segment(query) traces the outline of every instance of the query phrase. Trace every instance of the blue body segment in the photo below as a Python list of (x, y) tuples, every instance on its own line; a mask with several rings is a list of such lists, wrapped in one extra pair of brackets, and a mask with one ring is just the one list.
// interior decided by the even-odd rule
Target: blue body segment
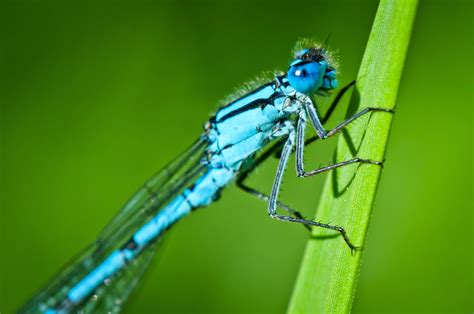
[(185, 196), (179, 195), (167, 206), (158, 214), (142, 227), (133, 235), (133, 239), (135, 243), (139, 246), (143, 246), (151, 241), (163, 230), (167, 228), (181, 217), (185, 215), (191, 211), (191, 207), (189, 203), (186, 202)]
[(246, 106), (253, 102), (257, 100), (263, 99), (267, 99), (274, 93), (274, 89), (270, 83), (261, 87), (242, 98), (241, 98), (222, 108), (216, 113), (215, 117), (217, 121), (219, 121), (229, 114), (234, 113), (242, 109), (242, 107)]
[(69, 300), (74, 303), (80, 302), (107, 278), (115, 273), (125, 266), (127, 261), (133, 260), (136, 251), (138, 252), (150, 242), (157, 238), (159, 235), (182, 217), (186, 215), (194, 208), (209, 205), (217, 193), (233, 179), (234, 172), (223, 168), (209, 170), (206, 174), (199, 178), (195, 185), (191, 188), (186, 189), (182, 194), (178, 196), (147, 223), (135, 232), (133, 236), (133, 240), (137, 247), (133, 250), (126, 249), (115, 251), (89, 274), (72, 288), (67, 295)]
[(101, 264), (69, 291), (68, 296), (69, 300), (75, 303), (79, 302), (86, 296), (101, 282), (121, 268), (125, 265), (125, 256), (124, 252), (120, 251), (115, 251)]
[[(281, 137), (293, 138), (295, 131), (294, 123), (308, 98), (306, 94), (315, 91), (325, 91), (334, 88), (337, 84), (335, 69), (326, 61), (324, 52), (320, 47), (298, 50), (287, 74), (282, 74), (271, 79), (235, 100), (220, 108), (216, 113), (205, 125), (204, 132), (196, 143), (190, 149), (153, 177), (138, 191), (106, 228), (98, 239), (84, 255), (79, 258), (51, 285), (30, 302), (25, 308), (24, 312), (65, 313), (79, 310), (100, 293), (99, 288), (116, 279), (127, 270), (133, 270), (137, 275), (142, 273), (140, 267), (145, 267), (150, 258), (141, 259), (168, 228), (195, 209), (209, 205), (219, 197), (221, 190), (232, 182), (240, 172), (243, 164), (252, 161), (256, 153), (260, 152), (270, 142)], [(122, 295), (125, 299), (128, 295), (130, 289)], [(316, 118), (314, 124), (320, 123)]]
[[(127, 246), (110, 254), (105, 260), (94, 268), (88, 275), (71, 287), (67, 295), (67, 305), (80, 303), (107, 279), (125, 267), (138, 254), (173, 224), (196, 208), (209, 205), (218, 195), (221, 189), (228, 185), (234, 178), (243, 162), (265, 146), (271, 139), (284, 135), (278, 127), (278, 122), (290, 114), (283, 110), (285, 95), (277, 85), (273, 82), (250, 94), (220, 109), (212, 119), (205, 135), (207, 143), (208, 160), (207, 171), (197, 179), (195, 183), (173, 199), (146, 223), (135, 232), (129, 241)], [(291, 86), (286, 86), (287, 91), (291, 90)]]

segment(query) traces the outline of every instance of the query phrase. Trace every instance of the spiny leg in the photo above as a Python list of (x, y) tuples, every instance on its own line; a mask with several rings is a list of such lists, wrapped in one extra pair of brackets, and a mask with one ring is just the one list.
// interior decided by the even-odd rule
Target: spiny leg
[[(246, 185), (241, 182), (237, 181), (237, 186), (246, 192), (268, 203), (270, 198), (267, 194), (258, 191)], [(277, 207), (288, 212), (294, 216), (299, 219), (305, 219), (305, 217), (298, 211), (283, 203), (279, 201), (277, 201)], [(305, 224), (303, 226), (310, 231), (312, 231), (312, 229), (309, 225)]]
[(344, 121), (328, 132), (326, 138), (334, 135), (340, 131), (349, 124), (354, 121), (358, 118), (370, 112), (381, 112), (394, 113), (394, 110), (386, 108), (376, 107), (366, 107), (360, 111)]
[[(353, 163), (368, 163), (383, 166), (382, 162), (359, 158), (355, 158), (328, 166), (320, 168), (307, 172), (304, 169), (304, 146), (314, 141), (318, 138), (324, 139), (335, 134), (357, 118), (370, 111), (378, 111), (393, 112), (392, 110), (383, 108), (366, 108), (340, 124), (330, 131), (328, 133), (322, 126), (329, 118), (343, 94), (353, 83), (351, 83), (343, 89), (342, 93), (338, 95), (324, 117), (320, 120), (316, 111), (312, 103), (305, 103), (305, 110), (301, 110), (300, 114), (297, 121), (296, 142), (296, 166), (298, 176), (303, 177), (311, 176)], [(337, 231), (340, 233), (352, 252), (358, 248), (351, 243), (344, 228), (339, 226), (334, 226), (313, 221), (309, 224)], [(318, 135), (314, 140), (309, 139), (309, 140), (305, 142), (305, 133), (307, 114), (308, 113), (312, 123)], [(308, 223), (306, 222), (302, 222), (295, 218), (277, 215), (277, 219), (295, 222)]]
[[(383, 112), (394, 113), (394, 110), (386, 108), (378, 107), (367, 107), (358, 112), (341, 123), (334, 128), (329, 131), (326, 130), (323, 126), (327, 121), (332, 114), (339, 101), (347, 90), (355, 83), (355, 80), (342, 89), (338, 94), (323, 118), (321, 120), (320, 118), (313, 103), (313, 102), (309, 96), (301, 94), (298, 96), (298, 100), (303, 104), (304, 108), (308, 115), (312, 125), (316, 132), (318, 138), (325, 139), (330, 137), (337, 133), (341, 130), (346, 126), (358, 118), (370, 112)], [(308, 144), (316, 140), (312, 138), (308, 140), (307, 139), (306, 144)]]
[(323, 223), (316, 221), (309, 220), (297, 218), (295, 218), (288, 216), (276, 214), (272, 215), (271, 216), (271, 217), (282, 221), (294, 222), (312, 226), (319, 227), (332, 230), (339, 232), (348, 246), (352, 252), (356, 251), (360, 249), (360, 247), (353, 245), (348, 236), (344, 228), (340, 226), (337, 226)]
[(379, 161), (375, 161), (368, 159), (358, 158), (358, 157), (348, 160), (340, 162), (327, 166), (315, 169), (308, 172), (304, 170), (304, 152), (305, 140), (306, 118), (306, 112), (301, 109), (297, 123), (296, 140), (296, 169), (298, 177), (307, 177), (312, 176), (328, 171), (344, 166), (351, 164), (358, 163), (365, 163), (378, 165), (383, 167), (383, 163)]
[[(365, 109), (346, 120), (327, 133), (322, 124), (325, 124), (332, 114), (340, 100), (347, 91), (355, 82), (354, 80), (340, 91), (322, 119), (320, 119), (311, 101), (308, 97), (303, 98), (306, 112), (308, 112), (313, 126), (318, 134), (317, 137), (311, 138), (305, 142), (304, 133), (306, 118), (305, 112), (303, 117), (304, 123), (298, 120), (296, 148), (298, 174), (302, 173), (303, 176), (308, 176), (331, 170), (348, 164), (364, 162), (382, 165), (381, 162), (358, 158), (345, 161), (326, 167), (320, 168), (307, 173), (304, 172), (303, 157), (303, 152), (304, 146), (313, 142), (319, 138), (324, 139), (335, 134), (357, 118), (371, 111), (381, 111), (394, 113), (391, 109), (370, 107)], [(280, 154), (280, 160), (269, 201), (269, 205), (268, 210), (271, 217), (279, 220), (300, 223), (307, 225), (325, 228), (339, 232), (352, 252), (359, 248), (352, 244), (344, 228), (342, 227), (304, 219), (303, 218), (280, 215), (275, 212), (279, 202), (277, 200), (283, 175), (286, 165), (295, 143), (295, 137), (294, 130), (291, 130)]]
[(274, 181), (268, 205), (268, 212), (271, 217), (278, 220), (285, 221), (300, 223), (306, 225), (319, 227), (337, 231), (341, 234), (344, 240), (351, 250), (352, 252), (358, 248), (352, 244), (343, 228), (339, 226), (335, 226), (301, 218), (296, 218), (289, 216), (281, 215), (276, 212), (278, 201), (278, 194), (280, 190), (282, 180), (285, 169), (292, 150), (295, 143), (295, 133), (294, 129), (290, 129), (288, 137), (283, 147), (282, 153)]
[(310, 98), (305, 95), (301, 95), (300, 99), (304, 104), (304, 109), (305, 109), (314, 128), (318, 136), (322, 139), (328, 138), (332, 136), (341, 130), (346, 126), (358, 118), (367, 113), (372, 112), (384, 112), (393, 113), (395, 112), (391, 109), (376, 107), (367, 107), (358, 112), (341, 123), (331, 130), (327, 131), (323, 126), (316, 110)]
[[(242, 172), (238, 177), (236, 183), (237, 187), (246, 192), (266, 202), (270, 201), (268, 195), (253, 188), (245, 184), (245, 182), (248, 177), (257, 167), (271, 156), (276, 150), (280, 149), (281, 143), (279, 142), (273, 145), (266, 151), (255, 159), (249, 168)], [(289, 206), (279, 201), (277, 203), (278, 208), (282, 209), (288, 212), (298, 218), (304, 219), (303, 215)], [(311, 231), (311, 227), (305, 224), (304, 227)]]
[[(297, 123), (297, 135), (296, 150), (297, 172), (298, 176), (303, 177), (311, 176), (337, 168), (343, 166), (356, 163), (368, 163), (383, 166), (382, 162), (368, 159), (358, 158), (358, 157), (331, 165), (326, 167), (322, 167), (308, 172), (304, 171), (304, 160), (303, 155), (304, 147), (320, 138), (320, 134), (326, 134), (323, 139), (334, 135), (350, 123), (365, 114), (371, 111), (380, 111), (393, 113), (393, 110), (384, 108), (368, 107), (357, 113), (328, 132), (323, 129), (319, 131), (317, 136), (305, 140), (306, 114), (304, 111), (300, 111), (300, 116)], [(310, 108), (306, 108), (310, 113), (310, 117), (313, 116), (313, 120), (317, 120), (316, 125), (322, 125), (326, 123), (334, 111), (340, 100), (349, 89), (351, 87), (355, 84), (354, 80), (340, 90), (322, 119), (319, 118), (313, 106), (308, 104)]]

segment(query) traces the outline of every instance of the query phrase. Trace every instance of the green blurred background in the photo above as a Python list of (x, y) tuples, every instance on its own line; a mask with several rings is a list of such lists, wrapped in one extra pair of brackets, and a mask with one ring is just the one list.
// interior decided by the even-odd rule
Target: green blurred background
[[(338, 50), (343, 84), (355, 78), (378, 2), (374, 1), (272, 1), (237, 2), (199, 1), (2, 1), (0, 11), (2, 35), (0, 60), (1, 82), (1, 202), (0, 313), (12, 313), (80, 250), (88, 244), (141, 183), (191, 143), (201, 132), (203, 123), (217, 107), (218, 101), (240, 84), (265, 70), (286, 69), (294, 41), (306, 35), (324, 40), (330, 34), (330, 46)], [(421, 1), (398, 97), (398, 106), (371, 224), (353, 310), (357, 312), (442, 312), (473, 313), (472, 225), (472, 38), (472, 1)], [(124, 309), (126, 313), (165, 312), (257, 312), (282, 313), (286, 309), (308, 235), (303, 228), (269, 219), (264, 204), (230, 186), (219, 202), (194, 214), (173, 227), (147, 275)], [(284, 183), (284, 200), (313, 216), (324, 177), (299, 180), (289, 172)], [(331, 161), (335, 140), (311, 146), (307, 161), (314, 166)], [(277, 162), (273, 159), (259, 169), (251, 183), (268, 192)], [(332, 126), (345, 115), (345, 104), (330, 122)]]

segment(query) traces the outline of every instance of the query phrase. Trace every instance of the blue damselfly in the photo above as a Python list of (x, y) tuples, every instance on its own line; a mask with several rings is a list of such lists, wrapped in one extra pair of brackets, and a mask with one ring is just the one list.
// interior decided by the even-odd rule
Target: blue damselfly
[[(277, 220), (300, 223), (310, 229), (314, 226), (330, 229), (339, 232), (351, 250), (356, 249), (342, 227), (305, 219), (299, 212), (278, 200), (282, 177), (291, 153), (295, 150), (297, 176), (308, 177), (349, 164), (362, 163), (381, 165), (381, 162), (367, 159), (355, 158), (310, 171), (305, 170), (303, 159), (305, 145), (317, 139), (325, 139), (334, 135), (360, 116), (372, 111), (392, 112), (388, 109), (368, 107), (349, 118), (330, 130), (326, 130), (323, 126), (330, 116), (342, 95), (353, 83), (343, 88), (323, 117), (319, 114), (313, 100), (317, 96), (326, 96), (338, 86), (336, 65), (328, 51), (319, 45), (302, 40), (297, 45), (287, 73), (275, 73), (271, 79), (255, 81), (217, 111), (204, 126), (204, 131), (190, 148), (151, 178), (138, 190), (100, 234), (96, 241), (77, 258), (57, 277), (28, 302), (20, 311), (25, 312), (63, 313), (81, 311), (88, 312), (99, 309), (109, 312), (118, 311), (140, 278), (153, 255), (158, 240), (168, 228), (195, 209), (209, 205), (218, 198), (222, 190), (233, 181), (243, 190), (268, 203), (268, 215)], [(246, 184), (247, 177), (260, 164), (275, 153), (281, 156), (270, 195), (262, 193)], [(308, 119), (317, 135), (309, 140), (304, 139)]]

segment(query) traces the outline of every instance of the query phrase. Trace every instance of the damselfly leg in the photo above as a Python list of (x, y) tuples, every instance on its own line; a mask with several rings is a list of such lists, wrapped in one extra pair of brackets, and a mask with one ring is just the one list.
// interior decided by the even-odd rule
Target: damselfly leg
[[(275, 151), (281, 149), (282, 143), (280, 142), (274, 144), (266, 151), (255, 159), (249, 167), (249, 168), (244, 171), (240, 173), (236, 181), (236, 184), (240, 189), (249, 194), (256, 197), (261, 200), (268, 202), (271, 196), (259, 191), (252, 187), (248, 186), (245, 182), (250, 174), (262, 163), (275, 153)], [(297, 218), (304, 219), (304, 216), (300, 212), (281, 202), (282, 201), (277, 201), (277, 207), (288, 212)], [(311, 231), (311, 227), (308, 225), (304, 225), (304, 227)]]
[[(344, 121), (328, 132), (322, 132), (327, 134), (325, 138), (332, 136), (337, 133), (347, 125), (361, 116), (367, 113), (376, 111), (383, 112), (394, 113), (394, 110), (385, 108), (377, 107), (367, 107), (352, 116)], [(339, 91), (334, 100), (320, 121), (323, 126), (328, 121), (338, 104), (341, 99), (350, 88), (355, 85), (356, 81), (353, 80)], [(305, 145), (308, 145), (317, 140), (322, 138), (318, 134), (305, 140)]]
[(351, 83), (340, 92), (333, 103), (324, 117), (320, 119), (312, 102), (309, 97), (303, 97), (299, 100), (304, 102), (304, 110), (300, 111), (297, 123), (296, 132), (293, 127), (288, 127), (288, 137), (283, 147), (280, 160), (269, 201), (268, 210), (270, 216), (278, 220), (301, 223), (307, 225), (325, 228), (339, 232), (342, 236), (346, 243), (352, 251), (359, 249), (350, 240), (344, 228), (339, 226), (332, 225), (305, 219), (301, 217), (294, 217), (277, 214), (278, 196), (284, 171), (288, 160), (294, 147), (296, 147), (296, 166), (298, 176), (303, 177), (311, 176), (351, 164), (358, 163), (367, 163), (382, 166), (382, 162), (358, 157), (331, 165), (306, 172), (304, 169), (304, 161), (303, 161), (305, 142), (305, 131), (307, 114), (319, 138), (324, 139), (328, 138), (334, 135), (356, 119), (369, 112), (376, 111), (394, 113), (391, 109), (372, 107), (366, 108), (347, 119), (329, 131), (324, 130), (323, 123), (327, 121), (342, 96), (353, 83)]
[(285, 221), (300, 223), (306, 225), (324, 228), (332, 230), (337, 231), (341, 234), (346, 243), (353, 252), (357, 247), (352, 244), (347, 235), (343, 227), (323, 223), (302, 218), (298, 218), (277, 214), (276, 209), (277, 209), (278, 197), (285, 168), (286, 168), (288, 160), (291, 154), (292, 149), (295, 144), (295, 130), (290, 128), (289, 132), (288, 137), (284, 145), (281, 156), (269, 201), (268, 210), (269, 215), (273, 218), (278, 220)]
[(358, 158), (358, 157), (348, 160), (341, 162), (336, 163), (331, 165), (319, 168), (309, 171), (304, 171), (304, 155), (305, 139), (306, 117), (306, 113), (303, 109), (299, 115), (297, 124), (296, 139), (296, 163), (297, 175), (300, 177), (307, 177), (312, 176), (328, 171), (332, 170), (336, 168), (351, 164), (358, 163), (365, 163), (378, 165), (383, 166), (383, 162), (368, 159)]
[[(240, 173), (236, 181), (236, 185), (243, 191), (264, 201), (269, 202), (270, 196), (265, 193), (261, 192), (245, 183), (251, 173), (261, 164), (273, 155), (279, 158), (281, 157), (282, 149), (285, 143), (281, 141), (274, 144), (263, 153), (258, 156), (251, 164), (248, 168)], [(329, 119), (340, 101), (345, 94), (356, 82), (352, 81), (348, 84), (340, 89), (330, 106), (321, 120), (323, 124)], [(301, 219), (305, 218), (300, 212), (277, 200), (277, 207), (288, 212), (297, 218)], [(307, 140), (303, 145), (308, 145), (320, 138), (316, 136)], [(310, 226), (306, 224), (303, 225), (310, 231), (312, 230)], [(332, 164), (332, 168), (326, 170), (330, 170), (335, 167)]]
[(336, 231), (340, 233), (348, 246), (353, 252), (359, 248), (353, 245), (346, 233), (345, 229), (342, 227), (323, 223), (302, 218), (298, 218), (277, 214), (278, 193), (279, 193), (284, 172), (293, 147), (295, 144), (295, 133), (294, 129), (290, 131), (288, 137), (284, 145), (273, 185), (272, 190), (268, 204), (268, 212), (271, 217), (282, 221), (286, 221), (300, 223), (306, 225), (324, 228)]

